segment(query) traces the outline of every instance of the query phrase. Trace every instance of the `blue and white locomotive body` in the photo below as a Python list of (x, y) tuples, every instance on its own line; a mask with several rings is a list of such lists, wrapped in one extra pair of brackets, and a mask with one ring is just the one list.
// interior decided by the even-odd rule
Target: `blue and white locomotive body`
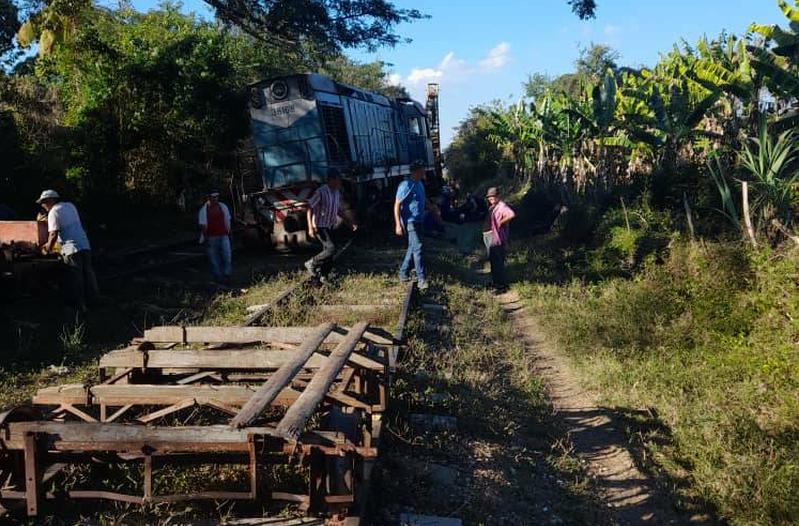
[(298, 74), (262, 81), (251, 86), (249, 96), (250, 120), (258, 172), (264, 189), (247, 197), (254, 204), (261, 223), (265, 217), (271, 224), (270, 233), (274, 242), (287, 244), (304, 241), (305, 224), (303, 220), (305, 201), (316, 186), (325, 180), (329, 168), (336, 168), (342, 173), (353, 208), (362, 208), (369, 196), (381, 195), (391, 191), (401, 178), (409, 174), (411, 163), (422, 160), (430, 174), (434, 174), (434, 160), (427, 113), (422, 105), (409, 99), (396, 99), (342, 84), (319, 74)]

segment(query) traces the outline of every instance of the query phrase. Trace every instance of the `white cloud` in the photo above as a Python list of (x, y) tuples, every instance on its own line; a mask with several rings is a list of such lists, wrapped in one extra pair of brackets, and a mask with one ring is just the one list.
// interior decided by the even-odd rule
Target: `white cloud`
[(510, 43), (502, 42), (489, 51), (486, 56), (475, 64), (457, 57), (454, 51), (448, 52), (442, 59), (436, 67), (413, 68), (405, 81), (412, 87), (417, 87), (431, 81), (456, 83), (464, 81), (476, 74), (486, 74), (503, 68), (510, 60)]
[(420, 84), (424, 82), (443, 77), (444, 72), (439, 69), (427, 68), (414, 68), (408, 76), (407, 81), (412, 84)]
[(388, 76), (387, 81), (389, 85), (397, 86), (401, 85), (402, 81), (402, 76), (396, 73), (392, 73)]
[(501, 69), (510, 61), (510, 51), (511, 47), (509, 43), (505, 42), (502, 42), (491, 49), (486, 57), (479, 62), (481, 70), (485, 72)]

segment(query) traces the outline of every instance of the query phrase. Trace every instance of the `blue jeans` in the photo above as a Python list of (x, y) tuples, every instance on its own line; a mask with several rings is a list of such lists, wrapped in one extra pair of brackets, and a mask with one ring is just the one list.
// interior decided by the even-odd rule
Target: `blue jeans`
[(400, 268), (400, 279), (404, 280), (409, 278), (410, 265), (412, 261), (416, 270), (417, 279), (420, 281), (425, 281), (425, 275), (422, 256), (421, 225), (420, 223), (411, 222), (406, 225), (406, 230), (408, 242), (408, 247), (404, 258)]
[(211, 273), (214, 280), (219, 280), (230, 277), (232, 273), (232, 260), (231, 245), (229, 236), (209, 236), (207, 239), (207, 252)]

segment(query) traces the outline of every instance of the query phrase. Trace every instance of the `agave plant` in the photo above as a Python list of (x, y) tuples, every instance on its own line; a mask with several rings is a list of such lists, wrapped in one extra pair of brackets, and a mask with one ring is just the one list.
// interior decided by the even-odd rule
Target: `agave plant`
[(796, 162), (799, 158), (799, 135), (793, 130), (785, 131), (774, 137), (769, 133), (767, 125), (763, 123), (757, 138), (751, 138), (740, 154), (740, 166), (753, 177), (753, 207), (765, 222), (778, 219), (787, 225), (791, 222), (792, 208), (799, 180)]
[(718, 210), (721, 214), (729, 220), (736, 228), (740, 228), (740, 222), (738, 210), (734, 196), (727, 181), (726, 171), (720, 159), (716, 157), (707, 163), (708, 170), (719, 192), (722, 204), (722, 208)]

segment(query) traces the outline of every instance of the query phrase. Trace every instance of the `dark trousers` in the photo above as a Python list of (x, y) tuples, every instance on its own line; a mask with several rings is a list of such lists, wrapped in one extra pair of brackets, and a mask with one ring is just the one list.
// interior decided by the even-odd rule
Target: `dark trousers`
[(490, 263), (492, 280), (494, 287), (502, 288), (507, 286), (507, 281), (505, 273), (505, 263), (506, 251), (504, 245), (498, 245), (489, 247), (489, 259)]
[(73, 254), (66, 255), (62, 255), (62, 259), (65, 265), (66, 282), (65, 283), (68, 302), (78, 309), (84, 309), (89, 304), (93, 303), (97, 298), (99, 291), (96, 277), (93, 268), (90, 250), (82, 250)]
[(315, 270), (323, 275), (327, 275), (331, 271), (334, 256), (336, 251), (336, 247), (332, 236), (332, 232), (330, 228), (318, 228), (316, 237), (322, 245), (323, 250), (312, 258), (313, 266)]

